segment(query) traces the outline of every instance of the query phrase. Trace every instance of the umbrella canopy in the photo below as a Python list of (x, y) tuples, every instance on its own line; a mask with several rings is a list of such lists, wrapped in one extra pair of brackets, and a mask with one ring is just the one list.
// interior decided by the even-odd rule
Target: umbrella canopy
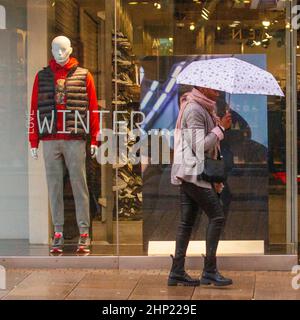
[(278, 83), (272, 74), (256, 66), (236, 58), (231, 57), (229, 58), (220, 58), (196, 61), (187, 66), (177, 77), (177, 84), (183, 84), (204, 87), (226, 92), (230, 94), (253, 94), (266, 95), (285, 96)]

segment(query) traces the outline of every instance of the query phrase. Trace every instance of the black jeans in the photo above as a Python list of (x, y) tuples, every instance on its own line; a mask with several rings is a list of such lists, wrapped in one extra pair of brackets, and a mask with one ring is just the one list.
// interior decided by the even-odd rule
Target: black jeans
[(207, 214), (209, 221), (206, 232), (206, 256), (211, 257), (215, 257), (219, 240), (225, 223), (225, 216), (218, 196), (214, 189), (203, 188), (184, 181), (180, 188), (181, 219), (178, 228), (176, 240), (176, 246), (175, 257), (185, 257), (189, 241), (199, 208), (200, 208)]

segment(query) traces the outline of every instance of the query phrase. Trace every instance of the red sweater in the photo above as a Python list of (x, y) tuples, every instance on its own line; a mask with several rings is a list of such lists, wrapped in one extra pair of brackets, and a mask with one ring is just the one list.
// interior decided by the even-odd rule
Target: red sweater
[[(87, 78), (87, 91), (89, 99), (90, 125), (91, 145), (98, 145), (97, 140), (97, 135), (99, 131), (99, 113), (93, 111), (98, 110), (97, 96), (93, 78), (89, 72)], [(38, 148), (39, 143), (38, 126), (37, 116), (38, 102), (38, 75), (36, 75), (33, 88), (31, 106), (29, 140), (31, 148)], [(58, 79), (65, 79), (67, 75), (71, 68), (78, 65), (78, 62), (75, 58), (71, 57), (69, 61), (66, 65), (62, 66), (56, 63), (56, 62), (53, 58), (50, 62), (49, 65), (55, 76), (55, 82), (56, 84)], [(57, 133), (55, 134), (50, 134), (46, 136), (41, 138), (41, 140), (77, 140), (81, 138), (74, 136), (72, 136), (69, 134), (61, 133)], [(57, 112), (57, 131), (63, 131), (63, 112)], [(65, 105), (56, 105), (56, 110), (64, 110), (66, 109)]]

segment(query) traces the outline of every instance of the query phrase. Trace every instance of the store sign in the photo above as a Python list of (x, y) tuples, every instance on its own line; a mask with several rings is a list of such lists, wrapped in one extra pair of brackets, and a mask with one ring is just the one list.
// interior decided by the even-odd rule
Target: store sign
[(4, 6), (2, 5), (0, 5), (0, 30), (5, 30), (6, 28), (6, 10)]
[(300, 27), (300, 12), (298, 15), (298, 13), (300, 10), (300, 5), (295, 5), (297, 6), (293, 6), (292, 10), (292, 14), (296, 14), (295, 15), (292, 19), (292, 27), (293, 29), (298, 30)]
[(291, 284), (293, 289), (295, 290), (299, 290), (300, 288), (300, 265), (297, 265), (293, 266), (292, 270), (292, 274), (296, 274), (295, 275), (292, 279), (292, 283)]
[(5, 267), (4, 267), (0, 265), (0, 290), (6, 290), (6, 271)]

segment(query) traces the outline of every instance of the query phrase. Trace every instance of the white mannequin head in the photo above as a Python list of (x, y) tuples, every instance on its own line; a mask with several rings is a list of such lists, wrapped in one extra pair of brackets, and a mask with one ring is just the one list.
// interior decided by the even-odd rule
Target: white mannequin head
[(59, 36), (55, 38), (54, 38), (52, 42), (52, 53), (54, 58), (56, 62), (62, 66), (66, 64), (69, 60), (69, 58), (73, 51), (73, 48), (71, 47), (71, 43), (70, 39), (64, 36)]

